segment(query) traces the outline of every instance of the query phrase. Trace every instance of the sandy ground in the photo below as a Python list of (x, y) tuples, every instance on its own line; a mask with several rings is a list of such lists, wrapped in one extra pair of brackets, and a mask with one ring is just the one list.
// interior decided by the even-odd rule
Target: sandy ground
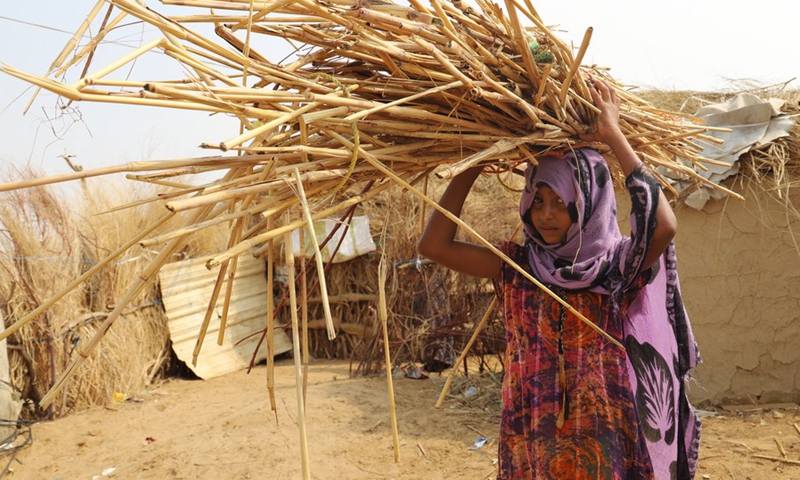
[[(137, 398), (72, 415), (59, 420), (35, 424), (32, 428), (33, 444), (20, 451), (5, 478), (17, 480), (134, 479), (302, 479), (302, 460), (293, 362), (286, 360), (277, 363), (275, 392), (277, 415), (270, 410), (265, 367), (208, 380), (171, 380)], [(402, 378), (394, 380), (399, 441), (400, 463), (395, 463), (386, 378), (349, 378), (349, 364), (342, 362), (317, 362), (309, 369), (306, 423), (310, 477), (319, 480), (396, 479), (494, 479), (496, 451), (497, 410), (493, 407), (470, 405), (452, 398), (440, 409), (433, 408), (446, 378), (437, 376), (421, 380)], [(800, 412), (792, 408), (776, 410), (758, 409), (744, 413), (728, 412), (704, 419), (704, 433), (697, 479), (800, 479), (800, 465), (755, 458), (755, 454), (782, 458), (781, 447), (789, 460), (800, 461)], [(470, 450), (480, 436), (489, 440), (482, 448)]]

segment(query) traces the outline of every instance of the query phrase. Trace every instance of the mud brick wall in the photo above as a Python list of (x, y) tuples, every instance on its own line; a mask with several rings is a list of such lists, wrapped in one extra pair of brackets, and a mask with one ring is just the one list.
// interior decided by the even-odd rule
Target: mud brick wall
[[(680, 231), (675, 240), (683, 295), (703, 359), (694, 376), (696, 381), (689, 386), (689, 397), (696, 404), (800, 402), (800, 246), (800, 219), (788, 214), (784, 200), (775, 200), (758, 188), (746, 189), (741, 187), (737, 190), (746, 200), (726, 199), (708, 202), (702, 211), (686, 207), (676, 208)], [(619, 213), (626, 216), (630, 209), (627, 199), (619, 198)], [(800, 205), (800, 193), (789, 199), (795, 205)]]

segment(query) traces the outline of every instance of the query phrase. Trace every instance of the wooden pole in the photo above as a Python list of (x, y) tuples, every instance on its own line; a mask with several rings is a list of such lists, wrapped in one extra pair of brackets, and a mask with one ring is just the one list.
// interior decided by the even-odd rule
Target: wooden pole
[(461, 364), (465, 359), (470, 349), (487, 322), (498, 303), (497, 296), (495, 296), (486, 311), (483, 317), (478, 324), (475, 329), (472, 336), (463, 350), (461, 354), (451, 369), (447, 379), (443, 388), (435, 405), (437, 409), (441, 407), (445, 400), (446, 396), (449, 392), (453, 379)]

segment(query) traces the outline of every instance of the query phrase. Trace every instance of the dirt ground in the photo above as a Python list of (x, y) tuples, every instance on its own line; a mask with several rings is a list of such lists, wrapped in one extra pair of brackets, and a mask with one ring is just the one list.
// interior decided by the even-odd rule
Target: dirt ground
[[(302, 479), (302, 461), (294, 366), (290, 359), (277, 362), (275, 392), (277, 413), (271, 412), (266, 382), (266, 367), (259, 366), (250, 373), (239, 372), (208, 380), (170, 380), (136, 398), (32, 426), (32, 443), (17, 454), (4, 478), (17, 480), (134, 479)], [(395, 463), (386, 378), (349, 378), (349, 363), (319, 361), (310, 366), (308, 377), (306, 425), (310, 478), (321, 480), (397, 479), (494, 479), (498, 414), (496, 401), (484, 406), (453, 394), (440, 410), (433, 408), (446, 378), (436, 375), (426, 379), (398, 378), (394, 380), (400, 461)], [(759, 458), (755, 455), (783, 458), (800, 462), (800, 412), (795, 408), (756, 409), (746, 412), (727, 411), (706, 417), (697, 479), (725, 480), (800, 479), (800, 465)], [(480, 436), (488, 440), (481, 448), (473, 449)], [(479, 390), (473, 398), (491, 398)], [(6, 454), (3, 465), (12, 459)]]

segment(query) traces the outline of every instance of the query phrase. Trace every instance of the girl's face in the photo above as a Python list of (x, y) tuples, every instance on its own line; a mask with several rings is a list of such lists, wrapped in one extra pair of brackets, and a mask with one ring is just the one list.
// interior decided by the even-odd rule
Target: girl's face
[(530, 221), (546, 244), (560, 244), (564, 239), (572, 222), (567, 206), (557, 194), (548, 186), (542, 185), (537, 191), (534, 197), (532, 205), (530, 209)]

